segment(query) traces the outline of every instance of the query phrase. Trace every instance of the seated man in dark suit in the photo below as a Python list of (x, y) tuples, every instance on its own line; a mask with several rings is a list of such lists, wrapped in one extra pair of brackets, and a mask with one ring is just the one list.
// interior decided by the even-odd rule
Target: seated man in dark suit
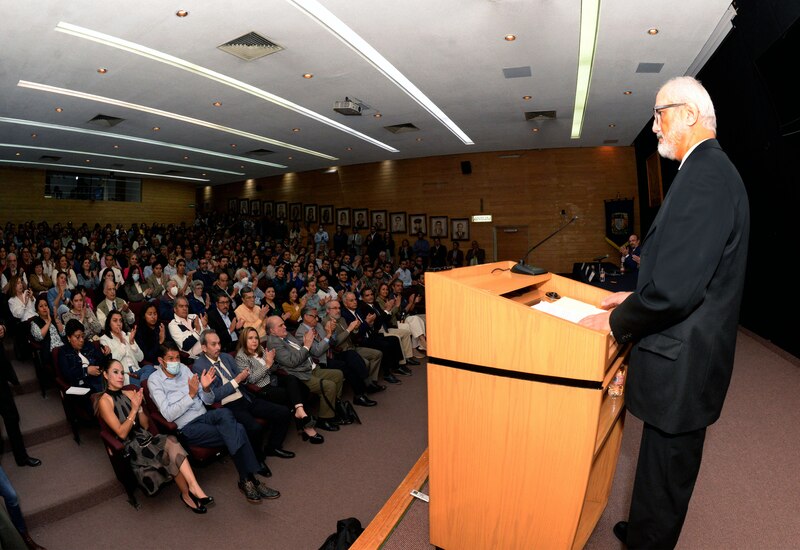
[(323, 368), (340, 369), (354, 391), (354, 404), (371, 407), (377, 405), (377, 402), (367, 397), (367, 382), (369, 373), (363, 359), (356, 353), (344, 354), (334, 357), (332, 351), (336, 344), (334, 337), (336, 321), (331, 319), (323, 324), (318, 321), (318, 313), (316, 309), (306, 306), (302, 312), (302, 322), (295, 333), (298, 340), (303, 340), (306, 333), (310, 331), (314, 333), (314, 339), (309, 352)]
[(411, 374), (410, 370), (399, 363), (404, 360), (399, 338), (387, 337), (380, 333), (376, 325), (377, 315), (373, 313), (363, 315), (358, 309), (358, 303), (353, 292), (344, 293), (343, 300), (342, 318), (348, 325), (356, 320), (361, 321), (357, 331), (353, 333), (357, 345), (379, 350), (383, 353), (383, 365), (386, 373), (384, 379), (392, 384), (393, 373), (406, 375)]
[[(203, 352), (194, 363), (192, 369), (199, 377), (206, 370), (216, 370), (216, 376), (210, 385), (210, 390), (213, 395), (214, 403), (221, 403), (223, 407), (230, 409), (236, 419), (246, 430), (257, 459), (263, 466), (264, 473), (269, 477), (271, 473), (264, 461), (266, 455), (288, 458), (293, 458), (295, 454), (281, 448), (287, 432), (291, 415), (288, 408), (271, 402), (250, 392), (244, 387), (249, 373), (249, 369), (240, 370), (234, 358), (226, 353), (221, 353), (220, 338), (214, 330), (208, 329), (201, 332), (200, 341)], [(270, 434), (265, 450), (263, 442), (264, 428), (256, 419), (268, 419), (270, 426)]]
[(385, 390), (386, 386), (377, 383), (383, 355), (379, 350), (363, 347), (357, 347), (354, 342), (353, 334), (360, 325), (360, 321), (356, 320), (348, 324), (344, 321), (341, 315), (341, 306), (339, 301), (330, 301), (325, 306), (326, 316), (322, 322), (334, 321), (335, 325), (334, 332), (332, 337), (334, 357), (341, 357), (353, 353), (357, 353), (365, 363), (368, 371), (367, 388), (367, 393), (377, 393)]
[(210, 387), (217, 375), (214, 369), (203, 371), (201, 376), (192, 373), (185, 365), (181, 364), (179, 350), (174, 343), (169, 342), (162, 346), (159, 353), (159, 368), (147, 380), (150, 397), (165, 419), (176, 424), (181, 437), (188, 445), (207, 446), (225, 446), (232, 457), (239, 476), (238, 486), (249, 502), (258, 503), (263, 498), (271, 499), (280, 497), (280, 493), (260, 483), (255, 477), (256, 473), (262, 474), (263, 465), (259, 463), (250, 444), (245, 428), (237, 422), (230, 410), (225, 408), (206, 410), (205, 405), (212, 405), (215, 399)]
[(216, 296), (216, 307), (212, 306), (207, 313), (209, 328), (215, 330), (220, 340), (222, 346), (222, 350), (229, 353), (234, 352), (238, 343), (239, 334), (244, 324), (244, 320), (237, 318), (235, 313), (231, 307), (231, 299), (226, 295), (219, 292)]

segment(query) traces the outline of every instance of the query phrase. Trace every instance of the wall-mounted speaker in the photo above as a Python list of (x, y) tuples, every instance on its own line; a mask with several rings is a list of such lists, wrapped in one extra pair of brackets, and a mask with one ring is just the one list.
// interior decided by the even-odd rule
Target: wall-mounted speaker
[(469, 161), (463, 161), (460, 163), (461, 167), (461, 171), (463, 175), (468, 175), (472, 173), (472, 169), (471, 162)]

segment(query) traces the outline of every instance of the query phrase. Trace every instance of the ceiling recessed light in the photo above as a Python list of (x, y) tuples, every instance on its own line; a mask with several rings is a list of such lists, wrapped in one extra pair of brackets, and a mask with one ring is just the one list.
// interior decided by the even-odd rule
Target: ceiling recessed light
[(63, 108), (59, 107), (58, 107), (54, 109), (56, 110), (55, 111), (59, 113), (63, 112)]
[(222, 102), (220, 101), (214, 101), (212, 105), (216, 107), (218, 107), (222, 106)]
[(38, 135), (36, 133), (32, 133), (31, 136), (31, 138), (35, 138), (33, 139), (37, 138)]
[(240, 168), (243, 169), (246, 167), (244, 165), (240, 165)]
[(89, 163), (92, 161), (89, 159), (85, 159), (86, 164), (87, 163)]
[(293, 160), (293, 157), (291, 156), (289, 156), (288, 155), (287, 160)]
[(616, 126), (616, 124), (612, 123), (611, 122), (608, 126), (610, 127), (608, 128), (615, 128)]
[(187, 160), (190, 158), (187, 156), (183, 156), (183, 160)]
[(530, 130), (534, 133), (538, 133), (539, 132), (539, 128), (532, 128), (532, 130)]
[(416, 138), (417, 143), (418, 142), (420, 142), (424, 139), (420, 137)]
[(347, 152), (348, 151), (352, 151), (352, 147), (346, 147)]
[(622, 93), (625, 95), (632, 95), (633, 92), (631, 90), (627, 90)]
[(109, 71), (108, 70), (107, 68), (101, 68), (103, 67), (99, 68), (98, 67), (97, 72), (100, 74), (105, 74)]
[(504, 36), (504, 40), (511, 42), (516, 40), (516, 35), (512, 34), (508, 34)]
[(294, 128), (293, 127), (292, 132), (298, 133), (296, 132), (300, 132), (300, 128)]
[(208, 175), (205, 173), (200, 174), (203, 176), (204, 176)]
[(160, 127), (156, 126), (157, 127), (153, 127), (152, 130), (155, 131), (160, 131)]
[(153, 170), (153, 167), (151, 166), (148, 167), (149, 170)]
[(21, 153), (19, 152), (17, 152), (16, 151), (15, 156), (21, 156)]
[(234, 143), (230, 144), (231, 148), (235, 148), (238, 146)]
[(118, 149), (120, 146), (116, 144), (114, 145), (113, 146), (114, 149)]
[(180, 9), (182, 10), (178, 10), (175, 15), (178, 17), (182, 18), (188, 16), (189, 14), (190, 13), (186, 10)]
[(376, 118), (381, 118), (382, 116), (382, 114), (380, 113), (375, 113), (373, 116)]
[(306, 79), (310, 79), (314, 77), (315, 76), (311, 73), (305, 73), (301, 76)]
[(655, 35), (659, 33), (659, 30), (656, 28), (651, 28), (647, 30), (647, 33), (650, 35)]
[(525, 95), (524, 97), (523, 95), (523, 100), (526, 100), (527, 101), (532, 99), (532, 96), (530, 95)]

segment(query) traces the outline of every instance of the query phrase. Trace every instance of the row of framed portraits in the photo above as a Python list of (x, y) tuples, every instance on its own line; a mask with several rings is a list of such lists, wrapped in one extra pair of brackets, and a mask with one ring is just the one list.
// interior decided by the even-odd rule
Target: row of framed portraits
[(354, 227), (367, 230), (374, 226), (381, 232), (388, 231), (395, 234), (407, 234), (416, 235), (420, 233), (434, 237), (465, 241), (470, 239), (469, 218), (448, 218), (448, 216), (429, 216), (425, 214), (406, 214), (406, 212), (388, 212), (384, 210), (375, 210), (351, 208), (336, 208), (332, 205), (289, 203), (285, 201), (263, 201), (259, 199), (234, 199), (229, 199), (229, 212), (236, 212), (240, 215), (259, 216), (267, 216), (288, 221), (340, 226), (347, 228)]

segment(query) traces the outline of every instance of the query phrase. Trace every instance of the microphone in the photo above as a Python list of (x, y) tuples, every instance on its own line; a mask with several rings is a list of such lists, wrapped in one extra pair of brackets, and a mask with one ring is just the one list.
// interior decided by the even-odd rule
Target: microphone
[(544, 269), (526, 264), (525, 261), (531, 252), (557, 234), (578, 219), (578, 216), (576, 215), (559, 228), (529, 249), (523, 258), (515, 265), (511, 269), (512, 273), (531, 275), (539, 275), (548, 272)]
[(592, 262), (598, 262), (608, 258), (610, 256), (607, 254), (600, 256), (593, 258)]

